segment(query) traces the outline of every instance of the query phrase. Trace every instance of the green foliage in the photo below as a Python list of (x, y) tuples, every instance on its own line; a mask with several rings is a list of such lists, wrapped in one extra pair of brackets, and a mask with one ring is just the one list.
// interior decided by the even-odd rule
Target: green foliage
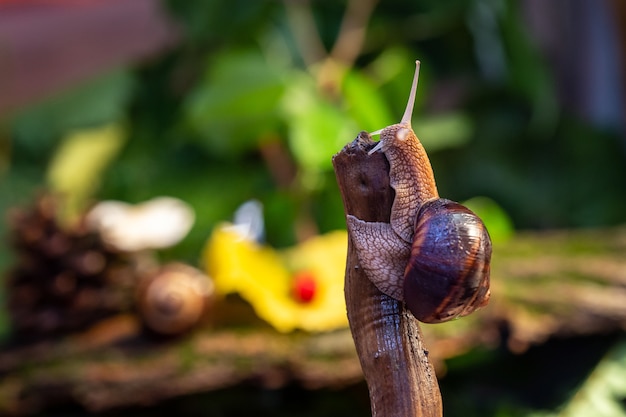
[(237, 156), (257, 148), (261, 138), (276, 131), (278, 127), (279, 105), (285, 86), (280, 69), (272, 66), (260, 53), (250, 50), (230, 51), (211, 57), (208, 61), (204, 76), (189, 95), (185, 110), (187, 122), (202, 144), (208, 148), (209, 152), (218, 156)]
[[(315, 2), (309, 11), (318, 32), (295, 36), (297, 28), (282, 4), (260, 2), (240, 8), (233, 3), (194, 1), (168, 3), (185, 34), (175, 51), (140, 67), (114, 71), (29, 108), (5, 124), (9, 144), (3, 145), (5, 207), (22, 199), (44, 181), (48, 165), (62, 145), (62, 138), (75, 128), (95, 127), (114, 121), (125, 124), (128, 137), (119, 155), (103, 168), (100, 188), (93, 187), (85, 198), (114, 198), (137, 202), (167, 192), (192, 203), (198, 213), (198, 223), (186, 250), (198, 248), (214, 223), (227, 220), (238, 205), (253, 197), (266, 204), (268, 234), (280, 245), (294, 243), (300, 219), (323, 230), (341, 225), (342, 213), (329, 159), (361, 130), (374, 131), (399, 120), (407, 100), (414, 58), (423, 61), (413, 126), (431, 156), (442, 196), (458, 200), (484, 195), (502, 207), (518, 228), (595, 226), (624, 222), (626, 210), (626, 164), (618, 136), (575, 118), (558, 106), (554, 77), (528, 33), (516, 1), (394, 2), (378, 5), (366, 26), (366, 40), (354, 63), (328, 65), (323, 56), (313, 60), (307, 47), (317, 42), (330, 51), (340, 33), (343, 5), (328, 1)], [(268, 142), (282, 150), (280, 157), (267, 152)], [(278, 165), (287, 167), (281, 178), (276, 177)]]
[(125, 114), (125, 105), (131, 97), (133, 92), (133, 80), (128, 71), (117, 71), (105, 75), (69, 91), (47, 100), (28, 109), (16, 117), (12, 124), (13, 135), (17, 145), (21, 146), (34, 153), (41, 153), (50, 152), (60, 137), (72, 129), (96, 125), (123, 118)]
[(510, 239), (514, 233), (514, 226), (508, 214), (494, 201), (486, 197), (475, 197), (462, 203), (476, 213), (484, 222), (489, 232), (493, 244), (497, 245)]
[(284, 106), (288, 121), (288, 137), (290, 148), (298, 164), (307, 170), (326, 170), (331, 169), (331, 157), (344, 146), (346, 137), (351, 137), (357, 129), (356, 124), (351, 120), (335, 105), (316, 92), (314, 81), (306, 74), (299, 74), (294, 80), (285, 99)]
[(96, 190), (103, 175), (103, 171), (119, 151), (124, 142), (124, 133), (122, 127), (117, 125), (106, 125), (98, 128), (85, 129), (72, 132), (64, 138), (55, 153), (48, 169), (47, 176), (50, 189), (55, 193), (66, 197), (65, 216), (69, 219), (75, 219), (86, 210), (88, 200)]
[[(364, 74), (356, 71), (349, 71), (344, 80), (342, 94), (347, 106), (347, 111), (350, 116), (356, 123), (359, 129), (367, 131), (374, 131), (399, 121), (399, 117), (392, 114), (387, 103), (379, 92), (379, 86)], [(388, 62), (384, 65), (392, 64)]]
[(626, 396), (626, 342), (622, 341), (610, 352), (596, 368), (573, 398), (558, 415), (562, 417), (580, 417), (592, 415), (599, 417), (621, 417), (626, 416), (626, 411), (623, 405), (623, 400)]
[[(135, 90), (133, 76), (126, 69), (109, 73), (35, 105), (27, 109), (11, 120), (0, 122), (1, 140), (3, 144), (0, 148), (0, 160), (6, 161), (7, 169), (0, 171), (0, 212), (6, 213), (12, 206), (28, 204), (37, 192), (44, 188), (49, 165), (63, 145), (62, 138), (77, 129), (99, 126), (126, 117), (128, 104)], [(91, 196), (85, 194), (90, 182), (102, 182), (105, 172), (103, 166), (97, 177), (86, 178), (83, 170), (79, 169), (64, 178), (84, 179), (79, 187), (70, 189), (74, 199), (83, 192), (83, 199)], [(2, 239), (0, 245), (0, 270), (5, 271), (11, 259), (8, 248), (3, 247), (6, 239)], [(99, 142), (103, 150), (119, 146), (112, 141), (105, 140)], [(3, 220), (0, 224), (0, 236), (7, 236), (7, 222)], [(87, 158), (82, 160), (89, 169), (94, 168), (97, 162)], [(79, 161), (87, 155), (83, 155), (74, 160)]]
[(585, 417), (589, 416), (602, 417), (625, 417), (626, 413), (623, 402), (626, 397), (626, 341), (620, 340), (614, 347), (602, 360), (591, 373), (565, 406), (557, 412), (532, 413), (532, 417)]

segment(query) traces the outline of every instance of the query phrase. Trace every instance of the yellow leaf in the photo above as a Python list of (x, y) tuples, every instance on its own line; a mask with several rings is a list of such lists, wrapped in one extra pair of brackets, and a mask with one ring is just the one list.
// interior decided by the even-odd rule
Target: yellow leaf
[[(252, 305), (257, 315), (283, 333), (299, 329), (310, 331), (328, 331), (348, 326), (343, 290), (343, 283), (347, 242), (347, 235), (345, 231), (332, 232), (315, 238), (282, 252), (267, 246), (263, 246), (247, 239), (231, 227), (226, 225), (216, 229), (207, 243), (204, 253), (205, 270), (213, 278), (218, 294), (237, 293)], [(306, 271), (315, 281), (315, 293), (311, 300), (306, 302), (299, 301), (294, 295), (294, 279), (301, 271)]]
[(117, 124), (109, 124), (100, 127), (78, 130), (71, 133), (64, 137), (49, 166), (47, 174), (47, 181), (53, 191), (62, 195), (65, 199), (65, 218), (77, 215), (83, 208), (87, 200), (97, 188), (104, 170), (118, 153), (124, 143), (125, 135), (123, 128)]

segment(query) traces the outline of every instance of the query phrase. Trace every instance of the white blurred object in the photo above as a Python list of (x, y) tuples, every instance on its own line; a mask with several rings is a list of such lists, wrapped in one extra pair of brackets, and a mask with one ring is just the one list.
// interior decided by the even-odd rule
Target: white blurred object
[(158, 197), (139, 204), (133, 205), (119, 201), (104, 201), (99, 203), (87, 214), (86, 221), (89, 228), (99, 232), (106, 243), (120, 250), (131, 251), (166, 248), (175, 245), (187, 235), (195, 220), (193, 209), (183, 201), (172, 197)]
[(258, 242), (262, 242), (264, 239), (264, 229), (263, 206), (258, 200), (249, 200), (238, 207), (233, 216), (233, 225), (229, 227), (241, 235), (243, 239)]

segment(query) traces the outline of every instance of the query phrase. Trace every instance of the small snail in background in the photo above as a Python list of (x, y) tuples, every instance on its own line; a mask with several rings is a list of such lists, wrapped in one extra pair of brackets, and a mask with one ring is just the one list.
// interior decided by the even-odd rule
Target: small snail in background
[(175, 263), (161, 268), (157, 273), (146, 279), (139, 287), (137, 303), (141, 317), (147, 327), (157, 333), (165, 335), (176, 335), (186, 332), (200, 322), (205, 315), (211, 302), (214, 288), (211, 280), (199, 270), (183, 264)]
[(426, 152), (410, 126), (419, 73), (419, 61), (416, 61), (416, 69), (407, 106), (401, 122), (372, 133), (381, 135), (380, 142), (370, 150), (371, 154), (381, 149), (390, 163), (390, 186), (396, 190), (389, 223), (366, 222), (351, 215), (347, 215), (347, 225), (358, 254), (360, 264), (367, 276), (380, 291), (397, 300), (404, 301), (409, 309), (418, 320), (428, 323), (444, 322), (454, 318), (467, 315), (488, 303), (490, 295), (489, 287), (490, 277), (491, 240), (484, 224), (472, 211), (458, 203), (439, 197), (431, 165)]

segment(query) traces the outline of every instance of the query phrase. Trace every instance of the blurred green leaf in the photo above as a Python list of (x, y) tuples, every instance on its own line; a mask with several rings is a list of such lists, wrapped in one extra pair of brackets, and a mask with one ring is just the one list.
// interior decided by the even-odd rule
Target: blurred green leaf
[(500, 3), (504, 10), (501, 14), (501, 27), (503, 39), (507, 49), (508, 71), (512, 87), (532, 101), (533, 112), (529, 128), (543, 130), (551, 133), (558, 122), (559, 111), (556, 93), (556, 87), (549, 73), (547, 66), (541, 57), (538, 49), (532, 42), (518, 9), (518, 3), (510, 0)]
[[(407, 102), (414, 73), (416, 59), (423, 59), (420, 53), (401, 47), (392, 47), (383, 51), (366, 69), (378, 86), (378, 94), (384, 94), (387, 105), (391, 114), (391, 123), (398, 123), (403, 115)], [(421, 107), (428, 97), (430, 72), (431, 70), (428, 65), (422, 65), (420, 69), (420, 79), (414, 105), (413, 119), (419, 116)]]
[(336, 153), (347, 143), (355, 137), (360, 129), (344, 112), (320, 95), (312, 78), (305, 73), (294, 75), (283, 104), (289, 131), (289, 140), (290, 148), (296, 160), (303, 168), (314, 172), (332, 168), (331, 158)]
[(255, 148), (260, 138), (276, 130), (280, 124), (278, 108), (284, 91), (284, 76), (278, 69), (271, 66), (260, 53), (251, 49), (225, 52), (212, 57), (208, 65), (205, 77), (190, 95), (186, 104), (185, 115), (187, 122), (194, 132), (199, 135), (203, 144), (215, 155), (233, 156)]
[(413, 128), (426, 149), (430, 152), (436, 151), (441, 149), (457, 147), (467, 144), (474, 134), (474, 126), (470, 118), (465, 114), (458, 112), (453, 112), (445, 114), (427, 117), (418, 118), (413, 124)]
[[(395, 123), (391, 112), (380, 91), (379, 87), (370, 79), (364, 76), (362, 72), (351, 70), (346, 75), (344, 79), (342, 93), (346, 103), (347, 111), (350, 116), (356, 123), (359, 127), (359, 130), (374, 131)], [(399, 121), (400, 116), (398, 116), (396, 122)]]
[(227, 2), (216, 0), (202, 0), (190, 1), (166, 0), (167, 6), (185, 27), (186, 44), (220, 43), (233, 44), (243, 39), (249, 40), (271, 21), (271, 12), (280, 4), (275, 2), (251, 2), (247, 0), (231, 0)]
[(474, 197), (462, 203), (481, 218), (487, 228), (493, 243), (497, 245), (510, 239), (515, 232), (513, 223), (511, 219), (504, 209), (493, 200), (486, 197)]
[(558, 415), (560, 417), (622, 417), (626, 416), (626, 411), (624, 407), (624, 398), (626, 398), (626, 340), (622, 340), (598, 365), (570, 401)]
[(100, 183), (104, 170), (119, 151), (124, 143), (125, 135), (123, 128), (115, 123), (95, 128), (78, 130), (67, 135), (54, 155), (48, 169), (47, 179), (51, 189), (64, 197), (66, 211), (65, 216), (72, 218), (78, 215), (85, 208), (87, 201), (95, 191)]
[(127, 103), (130, 99), (133, 91), (134, 82), (129, 72), (120, 70), (105, 75), (46, 101), (27, 110), (15, 118), (13, 126), (14, 139), (19, 141), (26, 147), (39, 152), (44, 148), (52, 146), (54, 141), (69, 130), (89, 126), (96, 125), (120, 119), (125, 113)]

